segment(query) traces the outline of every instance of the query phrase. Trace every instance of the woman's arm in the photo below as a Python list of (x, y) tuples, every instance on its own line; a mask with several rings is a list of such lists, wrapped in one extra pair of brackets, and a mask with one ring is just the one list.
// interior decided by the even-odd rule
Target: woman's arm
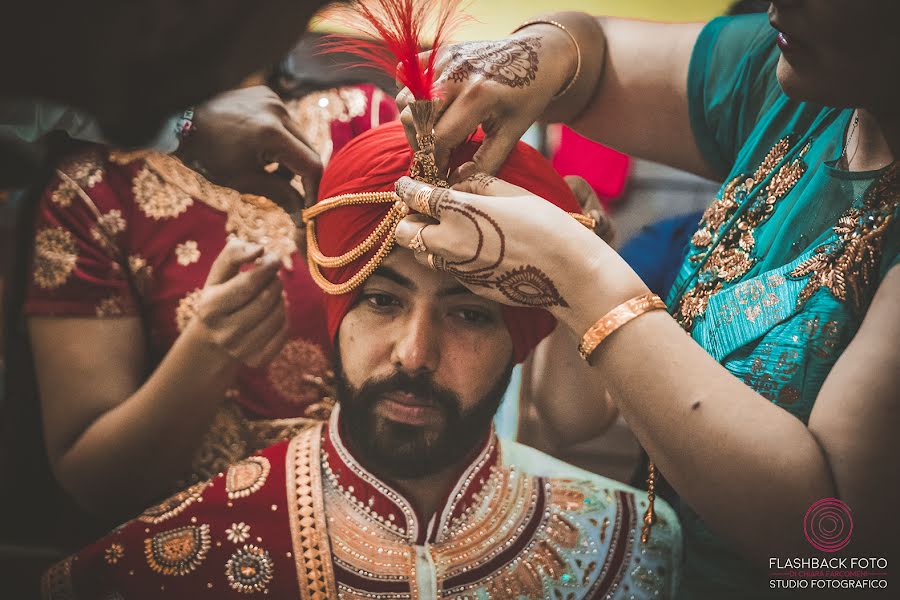
[(238, 363), (261, 364), (269, 360), (284, 342), (286, 331), (277, 259), (267, 258), (257, 268), (239, 273), (240, 266), (262, 255), (260, 247), (231, 241), (213, 265), (197, 314), (150, 377), (146, 378), (147, 359), (141, 324), (138, 318), (105, 319), (34, 317), (28, 319), (41, 397), (46, 444), (51, 464), (60, 483), (83, 507), (106, 516), (129, 517), (165, 493), (189, 469), (191, 457), (232, 381)]
[[(436, 68), (441, 77), (442, 113), (434, 128), (438, 143), (436, 158), (441, 168), (446, 167), (450, 149), (457, 147), (479, 124), (483, 126), (487, 137), (473, 159), (480, 171), (495, 173), (526, 129), (538, 120), (568, 123), (582, 134), (634, 156), (646, 158), (706, 176), (713, 172), (700, 155), (691, 129), (687, 103), (687, 75), (692, 51), (703, 24), (667, 24), (609, 18), (599, 19), (581, 12), (551, 13), (537, 18), (561, 23), (569, 33), (551, 24), (534, 24), (496, 42), (468, 42), (445, 48), (437, 59)], [(513, 85), (504, 68), (511, 62), (528, 75)], [(573, 37), (581, 54), (581, 71), (571, 88), (557, 100), (553, 99), (576, 75), (578, 56)], [(416, 141), (408, 108), (401, 115), (412, 144)], [(402, 110), (412, 98), (405, 89), (398, 96), (398, 104)]]
[(554, 455), (577, 444), (601, 435), (616, 419), (618, 412), (605, 393), (597, 393), (604, 389), (603, 374), (584, 363), (577, 351), (578, 342), (566, 327), (559, 327), (540, 343), (523, 365), (520, 405), (528, 410), (520, 413), (520, 432), (527, 437), (517, 440)]
[[(800, 530), (805, 512), (813, 501), (838, 494), (870, 508), (873, 502), (885, 502), (862, 522), (876, 521), (900, 501), (897, 485), (865, 461), (881, 456), (882, 466), (898, 459), (897, 438), (883, 427), (896, 422), (900, 351), (895, 342), (900, 275), (895, 271), (883, 281), (861, 330), (824, 385), (810, 427), (755, 392), (721, 366), (664, 311), (652, 312), (632, 321), (605, 339), (592, 360), (624, 418), (675, 489), (714, 529), (732, 540), (736, 547), (754, 558), (794, 554), (808, 550)], [(467, 261), (467, 268), (476, 269), (501, 262), (497, 272), (529, 266), (543, 274), (548, 309), (579, 337), (612, 308), (648, 290), (638, 277), (611, 248), (552, 205), (500, 180), (475, 176), (454, 190), (433, 192), (440, 223), (428, 228), (428, 249), (448, 261)], [(459, 241), (470, 238), (471, 225), (464, 215), (474, 209), (489, 216), (499, 232), (516, 231), (502, 246), (485, 244), (478, 250)], [(837, 417), (851, 394), (866, 405), (865, 427), (847, 430)], [(401, 197), (411, 205), (422, 184), (403, 178), (397, 186)], [(412, 221), (403, 221), (396, 231), (397, 243), (406, 245), (418, 229)], [(472, 289), (501, 302), (505, 295), (494, 287), (480, 285)], [(529, 232), (541, 232), (542, 245), (536, 252)], [(518, 189), (522, 196), (513, 201), (471, 193), (513, 196)], [(883, 529), (857, 533), (875, 539)], [(881, 355), (877, 361), (869, 358), (873, 349)], [(441, 211), (444, 202), (454, 206), (454, 210)], [(854, 452), (844, 453), (851, 443), (856, 445)]]

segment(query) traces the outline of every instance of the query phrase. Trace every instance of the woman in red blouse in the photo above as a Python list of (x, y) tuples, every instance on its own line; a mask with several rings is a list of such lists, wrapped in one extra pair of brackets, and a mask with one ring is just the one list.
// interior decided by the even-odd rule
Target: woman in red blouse
[[(39, 385), (47, 451), (55, 475), (67, 492), (84, 508), (114, 518), (129, 515), (190, 480), (199, 480), (329, 414), (331, 359), (320, 292), (311, 279), (295, 242), (296, 229), (290, 217), (272, 202), (212, 184), (170, 155), (130, 154), (91, 147), (63, 163), (41, 200), (35, 231), (34, 252), (25, 307)], [(393, 102), (372, 85), (314, 93), (288, 106), (323, 159), (355, 135), (397, 116)]]

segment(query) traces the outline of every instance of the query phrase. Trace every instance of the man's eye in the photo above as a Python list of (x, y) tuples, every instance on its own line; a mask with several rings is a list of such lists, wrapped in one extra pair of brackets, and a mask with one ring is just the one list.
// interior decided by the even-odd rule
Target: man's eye
[(460, 309), (457, 313), (464, 321), (470, 324), (478, 325), (491, 323), (493, 320), (490, 315), (478, 310), (470, 309)]
[(365, 294), (364, 299), (370, 306), (381, 309), (399, 305), (399, 303), (396, 298), (388, 294), (378, 293), (368, 293), (370, 294)]

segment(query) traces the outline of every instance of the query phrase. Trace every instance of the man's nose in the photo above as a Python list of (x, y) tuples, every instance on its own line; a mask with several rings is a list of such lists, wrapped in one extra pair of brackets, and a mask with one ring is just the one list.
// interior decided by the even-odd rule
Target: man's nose
[(392, 352), (392, 361), (395, 367), (411, 375), (422, 373), (431, 373), (436, 370), (440, 361), (440, 348), (438, 328), (428, 310), (419, 310), (408, 315), (399, 331)]

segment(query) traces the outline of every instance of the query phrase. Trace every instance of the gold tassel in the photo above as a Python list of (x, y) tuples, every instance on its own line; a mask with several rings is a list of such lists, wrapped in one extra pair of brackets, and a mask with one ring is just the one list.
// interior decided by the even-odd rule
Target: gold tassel
[(437, 187), (449, 187), (447, 180), (439, 173), (435, 158), (435, 144), (434, 127), (437, 117), (437, 108), (438, 100), (416, 100), (409, 105), (412, 114), (416, 135), (418, 149), (414, 154), (410, 169), (410, 177)]

